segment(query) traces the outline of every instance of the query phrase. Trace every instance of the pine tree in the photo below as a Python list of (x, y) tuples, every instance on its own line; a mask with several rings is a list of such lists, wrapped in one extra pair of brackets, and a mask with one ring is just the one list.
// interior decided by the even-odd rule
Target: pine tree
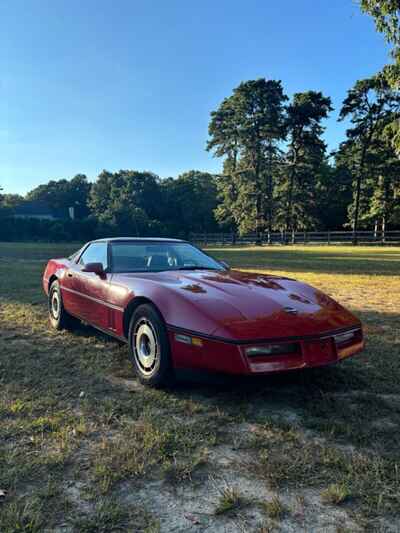
[(368, 172), (369, 160), (372, 156), (374, 138), (384, 133), (389, 134), (387, 129), (398, 118), (400, 107), (400, 94), (392, 89), (383, 75), (377, 75), (370, 78), (357, 81), (353, 88), (349, 90), (348, 94), (344, 101), (340, 114), (339, 120), (350, 118), (352, 125), (346, 132), (348, 138), (341, 146), (342, 151), (352, 155), (352, 167), (354, 183), (353, 203), (349, 211), (352, 220), (353, 232), (353, 243), (357, 245), (357, 234), (361, 205), (363, 201), (362, 194), (363, 190), (366, 186), (366, 179)]
[(213, 151), (217, 157), (224, 157), (224, 174), (218, 179), (218, 187), (221, 203), (216, 212), (219, 221), (226, 224), (234, 224), (242, 233), (255, 228), (258, 242), (261, 238), (261, 234), (266, 225), (270, 230), (273, 225), (273, 205), (274, 183), (273, 172), (275, 160), (279, 153), (279, 143), (285, 138), (285, 126), (284, 103), (287, 98), (284, 94), (280, 81), (262, 79), (242, 82), (229, 98), (225, 99), (217, 110), (211, 113), (209, 129), (210, 139), (207, 144), (207, 150)]
[(285, 167), (280, 186), (280, 214), (279, 218), (282, 226), (288, 231), (294, 231), (300, 227), (304, 228), (315, 222), (312, 215), (315, 210), (315, 197), (314, 193), (317, 181), (317, 175), (324, 161), (326, 146), (321, 137), (324, 130), (320, 122), (327, 117), (332, 108), (330, 97), (325, 97), (321, 92), (309, 91), (295, 94), (292, 101), (287, 108), (287, 114), (286, 129), (288, 137), (288, 145), (285, 157)]

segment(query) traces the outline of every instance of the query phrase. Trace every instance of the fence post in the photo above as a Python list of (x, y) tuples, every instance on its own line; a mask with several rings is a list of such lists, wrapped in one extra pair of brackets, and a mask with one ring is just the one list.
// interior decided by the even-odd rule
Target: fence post
[(382, 221), (382, 244), (385, 244), (386, 238), (386, 221), (385, 216), (383, 216)]
[(207, 234), (205, 231), (204, 236), (204, 246), (207, 246)]
[(328, 245), (330, 245), (330, 233), (329, 229), (327, 233)]
[(292, 239), (292, 244), (295, 244), (295, 232), (293, 228), (292, 230), (292, 237), (291, 241)]

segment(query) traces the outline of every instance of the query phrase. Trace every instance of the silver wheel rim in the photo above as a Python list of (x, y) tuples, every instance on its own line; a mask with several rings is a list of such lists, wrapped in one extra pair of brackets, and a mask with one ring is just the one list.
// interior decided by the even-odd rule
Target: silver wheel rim
[(53, 291), (51, 298), (51, 313), (54, 319), (58, 320), (60, 313), (60, 300), (59, 295), (57, 291)]
[(141, 372), (145, 375), (151, 375), (155, 370), (159, 357), (160, 351), (156, 333), (152, 324), (147, 318), (143, 317), (136, 322), (134, 330), (134, 336), (133, 343), (135, 360)]

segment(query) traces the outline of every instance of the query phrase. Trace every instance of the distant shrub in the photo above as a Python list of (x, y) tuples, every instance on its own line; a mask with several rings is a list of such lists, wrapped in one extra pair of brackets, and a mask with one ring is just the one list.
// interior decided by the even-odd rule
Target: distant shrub
[(156, 220), (148, 220), (144, 223), (135, 225), (133, 230), (131, 226), (124, 224), (109, 224), (100, 222), (93, 217), (80, 220), (53, 220), (29, 218), (15, 218), (7, 216), (5, 217), (0, 217), (0, 241), (13, 242), (31, 241), (52, 242), (68, 242), (72, 241), (83, 242), (103, 237), (126, 236), (174, 236), (169, 227)]
[(32, 241), (55, 242), (80, 241), (90, 240), (97, 237), (98, 233), (97, 229), (97, 221), (89, 219), (79, 220), (52, 220), (29, 218), (19, 218), (5, 217), (0, 220), (0, 241), (14, 242), (15, 241)]

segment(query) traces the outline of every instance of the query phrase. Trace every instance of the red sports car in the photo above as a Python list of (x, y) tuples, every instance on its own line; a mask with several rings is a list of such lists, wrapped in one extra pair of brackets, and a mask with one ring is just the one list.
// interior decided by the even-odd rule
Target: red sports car
[(361, 351), (364, 345), (361, 323), (356, 317), (325, 294), (307, 285), (289, 278), (236, 271), (207, 255), (189, 243), (177, 239), (109, 238), (90, 242), (69, 258), (53, 259), (48, 262), (43, 278), (43, 286), (48, 297), (50, 322), (56, 329), (68, 327), (74, 317), (128, 343), (130, 358), (141, 382), (156, 386), (168, 383), (173, 377), (175, 369), (198, 369), (236, 374), (258, 374), (331, 364)]

